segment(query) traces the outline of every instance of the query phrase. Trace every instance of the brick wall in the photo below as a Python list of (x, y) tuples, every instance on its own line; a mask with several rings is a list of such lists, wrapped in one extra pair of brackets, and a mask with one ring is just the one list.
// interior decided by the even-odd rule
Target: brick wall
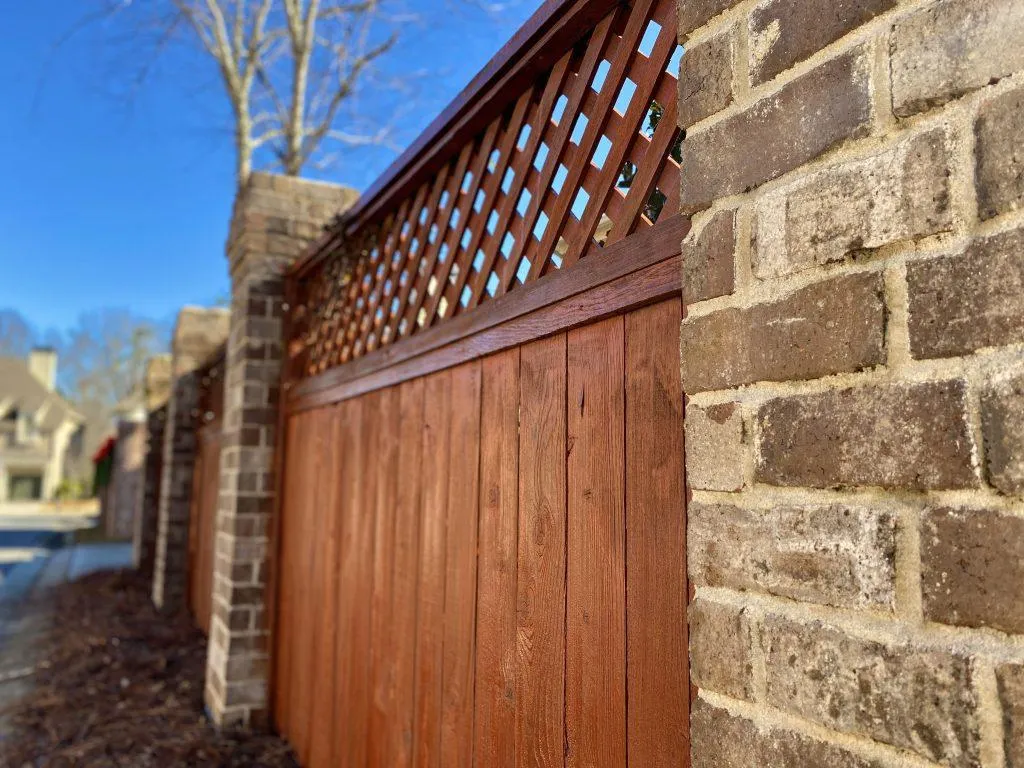
[(255, 173), (236, 199), (227, 250), (232, 283), (232, 306), (225, 379), (225, 407), (220, 473), (220, 488), (214, 574), (214, 592), (205, 695), (207, 709), (217, 724), (259, 724), (267, 719), (268, 651), (267, 594), (269, 531), (275, 500), (274, 456), (278, 445), (277, 431), (283, 344), (284, 272), (322, 232), (324, 224), (355, 202), (356, 194), (352, 189), (295, 178)]
[(158, 520), (153, 581), (153, 600), (157, 606), (171, 608), (183, 605), (187, 587), (188, 534), (192, 484), (196, 455), (196, 437), (199, 385), (197, 370), (224, 344), (231, 316), (225, 309), (186, 307), (179, 314), (172, 338), (171, 380), (164, 424), (158, 511)]
[(691, 665), (699, 692), (691, 720), (694, 768), (733, 766), (935, 766), (1024, 767), (1024, 5), (1017, 0), (683, 0), (680, 6), (682, 122), (687, 131), (682, 168), (682, 206), (695, 223), (683, 249), (686, 316), (681, 333), (682, 377), (689, 399), (686, 414), (690, 577), (696, 593), (691, 611)]
[(155, 556), (164, 423), (166, 419), (166, 406), (171, 380), (171, 355), (160, 355), (147, 361), (144, 381), (146, 420), (144, 425), (145, 455), (142, 471), (143, 476), (138, 488), (137, 505), (133, 538), (133, 548), (135, 564), (147, 581), (152, 579)]
[(136, 527), (137, 504), (143, 479), (142, 472), (145, 456), (146, 443), (145, 426), (141, 418), (134, 416), (120, 419), (117, 425), (117, 442), (115, 447), (104, 522), (106, 536), (110, 538), (128, 540), (133, 538)]

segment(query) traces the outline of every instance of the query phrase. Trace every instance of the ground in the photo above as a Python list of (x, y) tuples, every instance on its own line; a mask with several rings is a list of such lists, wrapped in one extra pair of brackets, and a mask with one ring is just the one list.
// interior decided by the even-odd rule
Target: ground
[(202, 712), (202, 691), (205, 662), (205, 640), (186, 613), (162, 614), (151, 605), (148, 586), (134, 571), (95, 573), (77, 581), (50, 587), (22, 607), (8, 622), (20, 630), (5, 647), (0, 672), (0, 701), (8, 699), (6, 710), (0, 714), (0, 765), (95, 768), (112, 766), (155, 767), (176, 766), (297, 766), (285, 742), (268, 734), (215, 731)]

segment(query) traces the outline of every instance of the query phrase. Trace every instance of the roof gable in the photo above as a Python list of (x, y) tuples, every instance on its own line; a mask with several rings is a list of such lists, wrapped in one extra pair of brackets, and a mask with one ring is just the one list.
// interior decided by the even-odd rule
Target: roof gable
[(3, 409), (8, 413), (12, 410), (34, 414), (39, 418), (39, 427), (44, 431), (52, 431), (65, 421), (80, 422), (82, 417), (57, 393), (48, 391), (45, 386), (32, 375), (24, 361), (16, 358), (0, 357), (0, 404), (6, 404)]

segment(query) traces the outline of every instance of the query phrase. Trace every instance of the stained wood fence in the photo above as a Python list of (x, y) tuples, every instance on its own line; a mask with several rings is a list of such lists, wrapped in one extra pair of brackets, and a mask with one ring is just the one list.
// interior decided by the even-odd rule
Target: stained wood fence
[(673, 1), (559, 0), (545, 4), (467, 89), (289, 274), (284, 400), (272, 583), (272, 718), (307, 766), (687, 766), (688, 708), (683, 420), (677, 340), (681, 316), (679, 245), (690, 224), (678, 215), (677, 42)]
[(506, 350), (434, 374), (295, 415), (289, 421), (274, 700), (278, 723), (306, 766), (399, 766), (628, 765), (649, 766), (685, 764), (687, 746), (686, 598), (680, 389), (676, 335), (681, 315), (679, 299), (670, 300)]

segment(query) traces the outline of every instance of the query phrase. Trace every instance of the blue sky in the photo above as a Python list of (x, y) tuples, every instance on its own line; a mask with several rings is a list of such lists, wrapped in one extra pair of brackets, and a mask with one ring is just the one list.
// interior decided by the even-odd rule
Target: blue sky
[[(182, 304), (207, 304), (228, 293), (228, 283), (223, 248), (233, 194), (233, 154), (225, 127), (226, 107), (214, 78), (188, 61), (166, 61), (145, 91), (129, 102), (110, 93), (113, 85), (124, 79), (112, 76), (109, 30), (90, 26), (54, 51), (55, 43), (81, 19), (84, 0), (49, 0), (14, 4), (6, 13), (0, 53), (0, 166), (0, 309), (15, 309), (39, 330), (69, 328), (82, 313), (110, 306), (159, 320), (169, 320)], [(407, 30), (386, 65), (391, 74), (411, 74), (416, 110), (402, 118), (396, 141), (406, 145), (472, 77), (538, 5), (538, 0), (518, 0), (493, 16), (458, 0), (407, 0), (423, 21)], [(395, 158), (392, 150), (373, 148), (346, 152), (337, 167), (315, 175), (363, 189)]]

